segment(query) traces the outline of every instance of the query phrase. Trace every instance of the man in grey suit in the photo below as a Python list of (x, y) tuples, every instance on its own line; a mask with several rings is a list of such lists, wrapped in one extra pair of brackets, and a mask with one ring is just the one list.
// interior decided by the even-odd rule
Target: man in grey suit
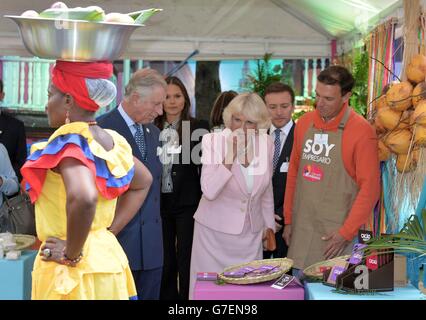
[(157, 149), (160, 145), (159, 136), (160, 130), (151, 122), (163, 112), (163, 102), (166, 97), (166, 91), (167, 85), (162, 75), (152, 69), (140, 69), (133, 74), (126, 88), (124, 99), (118, 107), (98, 119), (98, 123), (101, 127), (115, 130), (125, 137), (132, 147), (133, 155), (143, 162), (153, 176), (153, 182), (147, 198), (137, 214), (121, 232), (116, 235), (127, 255), (136, 285), (138, 296), (140, 300), (159, 300), (163, 262), (162, 225), (160, 214), (160, 192), (162, 165), (157, 154)]

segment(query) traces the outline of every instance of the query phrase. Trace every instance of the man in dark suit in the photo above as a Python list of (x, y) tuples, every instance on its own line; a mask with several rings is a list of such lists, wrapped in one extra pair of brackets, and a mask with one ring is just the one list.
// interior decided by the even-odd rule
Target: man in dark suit
[(283, 217), (283, 209), (284, 195), (286, 184), (289, 161), (293, 145), (293, 137), (295, 124), (292, 120), (292, 115), (294, 111), (294, 103), (295, 97), (294, 92), (291, 87), (280, 82), (276, 82), (269, 85), (265, 90), (265, 103), (270, 114), (272, 123), (269, 132), (274, 142), (275, 148), (273, 159), (274, 165), (273, 183), (274, 205), (276, 225), (276, 231), (275, 235), (277, 247), (275, 251), (264, 251), (264, 258), (281, 258), (286, 256), (288, 248), (282, 236), (282, 229), (284, 224)]
[[(25, 162), (27, 157), (27, 151), (26, 140), (25, 127), (23, 122), (19, 120), (8, 114), (0, 109), (0, 141), (6, 148), (8, 152), (11, 163), (18, 178), (20, 182), (22, 178), (20, 173), (20, 169)], [(0, 101), (3, 101), (5, 95), (3, 91), (3, 83), (0, 79)]]
[(112, 129), (123, 135), (132, 147), (133, 155), (143, 162), (153, 176), (153, 183), (144, 204), (136, 215), (129, 223), (117, 236), (119, 241), (127, 255), (136, 285), (139, 299), (144, 300), (159, 300), (163, 262), (162, 225), (160, 214), (160, 193), (162, 166), (157, 154), (157, 150), (160, 146), (159, 136), (160, 130), (152, 123), (155, 118), (163, 113), (163, 102), (166, 97), (166, 83), (161, 75), (153, 69), (141, 69), (134, 73), (126, 88), (123, 101), (117, 108), (99, 118), (98, 123), (101, 127)]

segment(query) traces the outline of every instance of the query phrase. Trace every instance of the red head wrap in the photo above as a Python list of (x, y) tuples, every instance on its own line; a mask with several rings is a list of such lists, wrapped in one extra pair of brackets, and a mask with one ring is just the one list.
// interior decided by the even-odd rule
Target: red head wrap
[(80, 107), (93, 112), (97, 111), (99, 107), (89, 96), (85, 81), (85, 78), (100, 79), (98, 78), (106, 79), (111, 78), (113, 71), (112, 63), (106, 61), (100, 62), (70, 62), (57, 60), (52, 72), (52, 82), (61, 92), (70, 94)]

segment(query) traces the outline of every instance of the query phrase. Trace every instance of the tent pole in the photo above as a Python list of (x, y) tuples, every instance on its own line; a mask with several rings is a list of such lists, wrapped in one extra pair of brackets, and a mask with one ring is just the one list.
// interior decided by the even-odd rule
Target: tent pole
[(312, 78), (312, 87), (311, 94), (312, 96), (312, 91), (313, 93), (316, 89), (317, 75), (317, 60), (315, 57), (313, 60)]
[(307, 59), (305, 59), (304, 74), (304, 94), (303, 94), (305, 98), (308, 97), (308, 93), (309, 77), (309, 60)]
[(127, 85), (130, 79), (131, 74), (130, 65), (130, 59), (124, 59), (123, 62), (123, 69), (122, 86), (122, 92), (124, 95), (125, 88)]

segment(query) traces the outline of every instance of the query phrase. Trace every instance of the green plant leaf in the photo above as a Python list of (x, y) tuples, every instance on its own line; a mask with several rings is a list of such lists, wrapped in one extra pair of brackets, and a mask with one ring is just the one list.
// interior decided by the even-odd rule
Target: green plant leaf
[(307, 112), (303, 110), (296, 112), (294, 112), (292, 117), (293, 121), (296, 121), (297, 120)]
[(132, 12), (127, 14), (135, 20), (135, 24), (142, 24), (155, 14), (162, 11), (164, 9), (151, 8), (149, 9)]
[(368, 81), (368, 75), (369, 63), (368, 52), (364, 51), (359, 51), (355, 53), (354, 61), (352, 69), (352, 73), (355, 80), (354, 86), (352, 90), (352, 95), (350, 99), (350, 104), (353, 109), (358, 113), (365, 116), (367, 112)]
[(417, 215), (410, 216), (399, 233), (390, 235), (383, 235), (377, 238), (370, 240), (367, 244), (367, 246), (364, 250), (364, 255), (368, 255), (377, 250), (383, 250), (387, 249), (402, 253), (406, 252), (410, 252), (418, 254), (422, 256), (426, 255), (426, 243), (424, 218), (426, 210), (423, 210), (422, 214), (423, 218), (423, 228)]
[(245, 89), (247, 89), (252, 92), (258, 93), (262, 97), (264, 96), (264, 92), (266, 87), (270, 84), (274, 82), (278, 82), (282, 80), (282, 73), (283, 71), (281, 65), (271, 66), (271, 62), (270, 62), (272, 55), (271, 53), (266, 53), (263, 58), (256, 61), (256, 68), (251, 74), (247, 75), (247, 84)]

